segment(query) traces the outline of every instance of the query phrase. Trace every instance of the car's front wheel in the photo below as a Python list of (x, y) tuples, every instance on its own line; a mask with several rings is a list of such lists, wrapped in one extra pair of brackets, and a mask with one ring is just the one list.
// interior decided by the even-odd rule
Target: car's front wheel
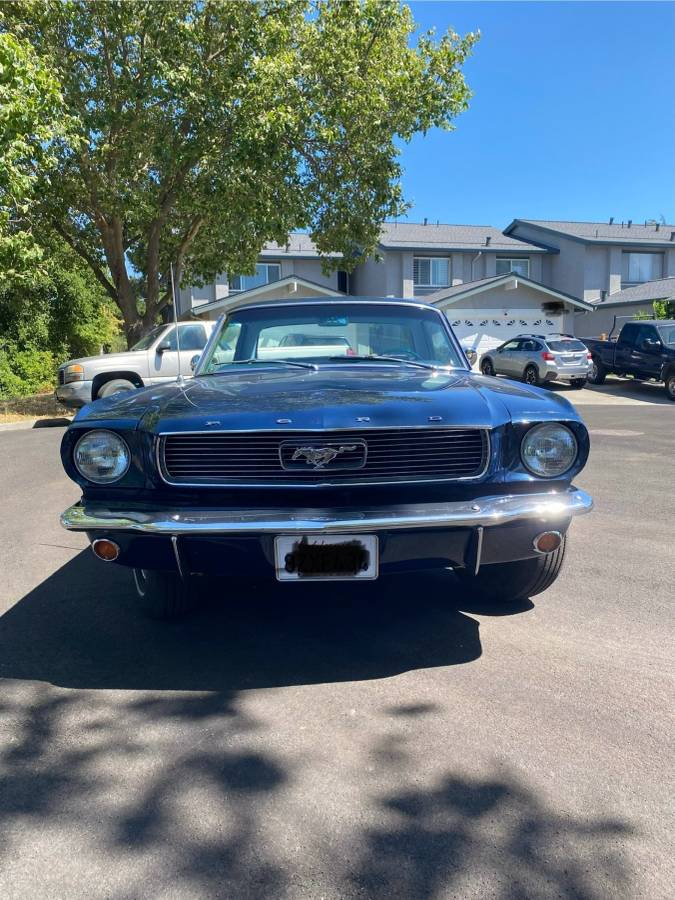
[(194, 589), (190, 580), (181, 578), (177, 573), (134, 568), (133, 575), (139, 606), (148, 617), (155, 619), (171, 620), (188, 612), (194, 606)]
[(119, 393), (124, 393), (132, 391), (136, 389), (136, 385), (127, 379), (121, 378), (117, 379), (113, 379), (103, 384), (99, 389), (96, 396), (96, 399), (101, 399), (109, 397)]
[(563, 537), (561, 544), (555, 551), (533, 558), (511, 562), (486, 565), (482, 567), (476, 575), (472, 575), (463, 570), (458, 570), (457, 574), (466, 587), (482, 596), (486, 600), (506, 603), (530, 597), (547, 590), (557, 578), (561, 570), (565, 553), (566, 537)]

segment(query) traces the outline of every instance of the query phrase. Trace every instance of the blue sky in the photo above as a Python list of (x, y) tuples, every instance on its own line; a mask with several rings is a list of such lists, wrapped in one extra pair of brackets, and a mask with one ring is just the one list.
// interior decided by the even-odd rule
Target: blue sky
[(457, 119), (455, 132), (435, 132), (417, 138), (402, 150), (404, 195), (413, 204), (408, 219), (504, 226), (514, 217), (587, 220), (664, 218), (675, 223), (675, 3), (641, 2), (437, 2), (410, 3), (419, 26), (443, 31), (451, 26), (460, 33), (479, 29), (483, 35), (464, 71), (474, 95), (469, 110)]

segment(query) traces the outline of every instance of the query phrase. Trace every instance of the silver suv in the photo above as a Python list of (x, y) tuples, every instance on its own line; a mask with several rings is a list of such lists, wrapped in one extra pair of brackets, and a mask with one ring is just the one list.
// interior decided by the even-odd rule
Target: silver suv
[(586, 346), (574, 336), (563, 334), (538, 335), (534, 334), (522, 334), (483, 355), (480, 364), (480, 370), (485, 375), (491, 376), (499, 374), (521, 379), (529, 384), (538, 385), (549, 381), (558, 380), (570, 382), (572, 387), (581, 388), (586, 384), (592, 363), (590, 354)]

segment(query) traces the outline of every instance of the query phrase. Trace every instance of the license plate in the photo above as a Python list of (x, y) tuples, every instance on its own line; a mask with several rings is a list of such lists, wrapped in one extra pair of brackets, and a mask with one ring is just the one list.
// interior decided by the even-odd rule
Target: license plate
[(378, 540), (376, 535), (335, 534), (337, 535), (283, 535), (275, 537), (275, 562), (277, 579), (282, 581), (345, 580), (370, 580), (378, 578)]

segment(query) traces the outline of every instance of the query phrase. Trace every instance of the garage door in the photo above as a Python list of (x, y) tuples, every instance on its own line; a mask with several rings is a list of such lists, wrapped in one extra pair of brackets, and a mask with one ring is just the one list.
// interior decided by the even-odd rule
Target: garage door
[(530, 309), (508, 311), (508, 315), (503, 315), (501, 311), (462, 309), (452, 308), (444, 312), (464, 348), (476, 350), (479, 363), (481, 355), (511, 338), (523, 333), (552, 334), (562, 331), (562, 315), (546, 314)]

